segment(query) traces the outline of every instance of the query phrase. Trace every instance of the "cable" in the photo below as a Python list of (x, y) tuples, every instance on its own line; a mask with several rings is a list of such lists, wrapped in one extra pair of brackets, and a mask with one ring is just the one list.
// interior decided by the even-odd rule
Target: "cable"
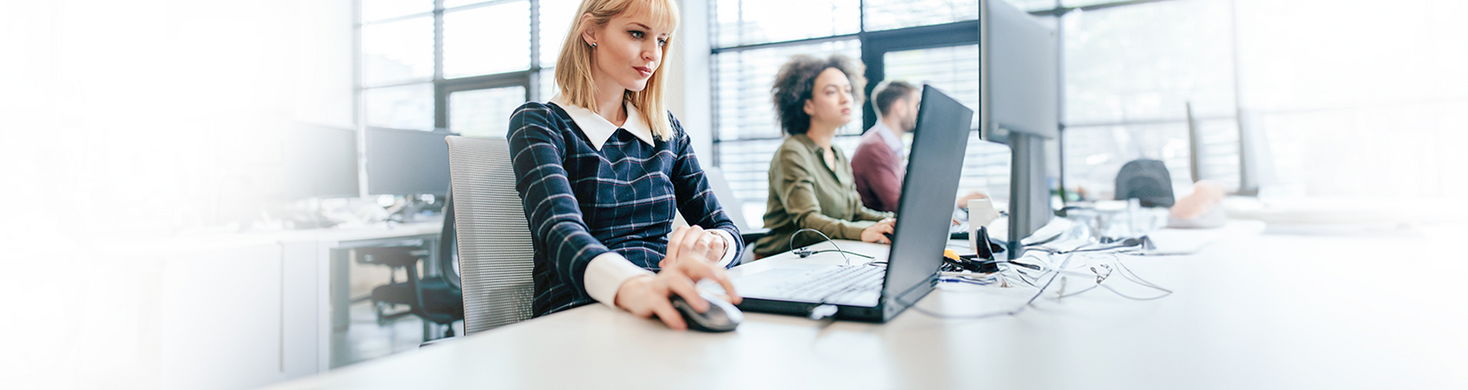
[[(905, 302), (898, 297), (894, 296), (888, 298), (917, 312), (940, 319), (980, 319), (1004, 316), (1012, 316), (1022, 313), (1036, 301), (1056, 279), (1060, 277), (1060, 273), (1056, 272), (1044, 285), (1039, 287), (1039, 290), (1024, 303), (1014, 309), (1002, 311), (997, 311), (971, 315), (949, 315), (931, 311), (918, 307), (914, 304)], [(1067, 254), (1059, 268), (1062, 269), (1069, 264), (1072, 255)]]
[[(851, 265), (851, 261), (847, 254), (850, 253), (855, 254), (855, 253), (842, 250), (836, 242), (828, 236), (818, 230), (807, 228), (803, 228), (798, 230), (790, 236), (787, 251), (795, 252), (793, 245), (794, 240), (800, 233), (808, 231), (813, 232), (821, 236), (834, 247), (837, 252), (841, 254), (847, 265)], [(813, 254), (808, 252), (805, 256), (801, 256), (802, 258)]]
[[(1105, 283), (1112, 273), (1111, 268), (1101, 264), (1109, 271), (1103, 274), (1091, 267), (1091, 271), (1095, 276), (1096, 284), (1076, 292), (1065, 294), (1064, 289), (1064, 279), (1067, 272), (1075, 272), (1067, 269), (1075, 253), (1098, 252), (1123, 248), (1118, 246), (1095, 248), (1086, 248), (1089, 244), (1066, 252), (1059, 266), (1051, 266), (1049, 262), (1036, 256), (1036, 260), (1045, 266), (1046, 270), (1039, 275), (1034, 277), (1036, 282), (1047, 275), (1051, 277), (1042, 285), (1037, 286), (1028, 280), (1029, 275), (1017, 268), (1009, 267), (1020, 280), (1039, 289), (1025, 303), (1011, 310), (998, 311), (969, 315), (952, 315), (931, 311), (906, 302), (895, 296), (889, 298), (919, 313), (941, 319), (980, 319), (1004, 316), (1012, 316), (1022, 313), (1044, 294), (1057, 279), (1062, 279), (1062, 286), (1057, 299), (1079, 295), (1098, 288), (1106, 289), (1116, 295), (1127, 299), (1139, 301), (1148, 301), (1161, 299), (1171, 295), (1173, 291), (1141, 278), (1123, 262), (1118, 254), (1112, 252), (1111, 259), (1118, 267), (1119, 275), (1139, 285), (1164, 292), (1159, 295), (1147, 297), (1130, 296)], [(939, 281), (949, 281), (941, 277)], [(1137, 245), (1125, 245), (1129, 247)], [(979, 284), (971, 282), (967, 284)]]
[(1083, 294), (1090, 291), (1100, 288), (1107, 290), (1118, 296), (1131, 300), (1142, 301), (1148, 301), (1161, 299), (1171, 295), (1173, 291), (1141, 278), (1133, 271), (1123, 263), (1118, 255), (1114, 254), (1110, 257), (1114, 263), (1118, 265), (1121, 272), (1118, 272), (1122, 277), (1139, 285), (1163, 292), (1159, 295), (1147, 297), (1140, 297), (1129, 295), (1109, 285), (1103, 284), (1108, 279), (1109, 272), (1105, 275), (1098, 274), (1097, 283), (1087, 288), (1068, 294), (1062, 293), (1053, 299), (1058, 300)]
[(823, 253), (834, 252), (840, 252), (851, 255), (863, 258), (870, 259), (874, 259), (874, 257), (864, 254), (836, 249), (827, 249), (825, 250), (820, 250), (816, 251), (806, 252), (804, 256), (808, 257), (809, 256)]
[(938, 281), (948, 283), (970, 284), (987, 286), (998, 283), (999, 279), (995, 274), (976, 274), (965, 272), (940, 272)]
[[(1122, 262), (1119, 257), (1114, 257), (1114, 261), (1119, 265), (1122, 271), (1121, 275), (1125, 278), (1141, 285), (1165, 292), (1163, 294), (1155, 297), (1136, 299), (1137, 300), (1153, 300), (1162, 298), (1172, 294), (1173, 290), (1165, 288), (1142, 278)], [(1118, 292), (1117, 295), (1125, 297), (1125, 295)]]
[[(1019, 258), (1032, 257), (1043, 266), (1044, 270), (1039, 276), (1031, 276), (1008, 263), (1023, 266), (1028, 264), (1008, 262), (1004, 265), (1016, 275), (1022, 282), (1038, 289), (1025, 303), (1013, 309), (969, 315), (951, 315), (928, 310), (907, 302), (896, 296), (886, 298), (922, 314), (941, 319), (982, 319), (994, 317), (1019, 315), (1035, 303), (1057, 279), (1062, 279), (1062, 286), (1057, 296), (1057, 300), (1082, 294), (1098, 288), (1103, 288), (1126, 299), (1141, 301), (1158, 300), (1171, 295), (1173, 291), (1147, 281), (1139, 276), (1122, 262), (1117, 254), (1131, 248), (1145, 246), (1144, 242), (1091, 248), (1089, 243), (1068, 251), (1045, 248), (1034, 248)], [(1091, 268), (1096, 277), (1096, 285), (1066, 295), (1064, 291), (1064, 278), (1067, 273), (1085, 274), (1067, 268), (1076, 253), (1102, 253), (1113, 250), (1111, 260), (1119, 266), (1123, 277), (1142, 286), (1162, 291), (1161, 295), (1149, 297), (1136, 297), (1128, 295), (1104, 283), (1110, 277), (1110, 271), (1103, 275)], [(843, 250), (830, 237), (815, 229), (804, 228), (796, 231), (789, 239), (788, 250), (804, 257), (819, 253), (836, 252), (841, 254), (847, 265), (851, 266), (850, 254), (872, 259), (872, 257)], [(830, 250), (796, 252), (793, 247), (795, 237), (806, 230), (820, 235), (836, 249)], [(828, 298), (854, 290), (854, 285), (824, 295), (810, 311), (808, 317), (815, 321), (836, 315), (837, 308), (828, 302)], [(976, 279), (961, 275), (939, 275), (938, 282), (988, 286), (1009, 279), (1001, 269), (1000, 273), (992, 274), (986, 279)], [(1049, 255), (1064, 254), (1060, 266), (1053, 266), (1034, 252), (1041, 252)], [(1047, 275), (1051, 276), (1044, 284), (1038, 286), (1026, 277), (1033, 277), (1036, 283)], [(885, 261), (868, 264), (875, 266), (885, 266)]]
[(1145, 241), (1138, 240), (1134, 242), (1126, 242), (1116, 245), (1093, 248), (1085, 248), (1085, 246), (1070, 250), (1064, 250), (1040, 246), (1027, 246), (1027, 251), (1035, 251), (1053, 254), (1063, 254), (1083, 252), (1103, 252), (1113, 250), (1119, 250), (1119, 252), (1135, 248), (1140, 249), (1145, 247)]

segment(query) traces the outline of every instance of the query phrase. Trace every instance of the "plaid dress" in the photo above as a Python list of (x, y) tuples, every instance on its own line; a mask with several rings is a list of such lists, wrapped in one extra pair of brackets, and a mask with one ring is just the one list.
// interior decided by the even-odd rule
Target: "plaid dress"
[(657, 140), (650, 146), (623, 129), (616, 130), (599, 151), (566, 111), (553, 103), (528, 102), (517, 109), (510, 120), (508, 142), (517, 179), (516, 185), (531, 232), (535, 250), (533, 314), (539, 316), (594, 302), (586, 290), (584, 278), (588, 263), (597, 256), (612, 250), (635, 265), (656, 273), (666, 248), (676, 210), (687, 220), (703, 228), (727, 230), (736, 242), (728, 250), (744, 250), (739, 233), (713, 194), (681, 124), (670, 115), (673, 131), (672, 140)]

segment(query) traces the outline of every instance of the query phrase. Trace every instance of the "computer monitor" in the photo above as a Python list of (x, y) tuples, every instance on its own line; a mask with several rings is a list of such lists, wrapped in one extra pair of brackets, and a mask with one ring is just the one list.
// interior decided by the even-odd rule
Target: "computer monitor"
[[(1258, 129), (1257, 114), (1243, 111), (1238, 111), (1236, 126), (1238, 140), (1236, 144), (1238, 156), (1237, 163), (1238, 174), (1237, 178), (1237, 187), (1231, 194), (1251, 197), (1258, 196), (1262, 184), (1270, 179), (1271, 167), (1269, 153), (1263, 134)], [(1210, 153), (1205, 144), (1203, 127), (1200, 120), (1195, 116), (1191, 103), (1184, 103), (1188, 128), (1190, 179), (1194, 182), (1206, 179), (1227, 182), (1229, 178), (1220, 176), (1215, 172), (1205, 169), (1209, 162), (1204, 156)]]
[(449, 175), (446, 136), (457, 135), (450, 132), (368, 128), (365, 133), (368, 195), (419, 195), (423, 194), (446, 195), (449, 185)]
[(980, 0), (980, 87), (981, 91), (980, 120), (986, 138), (1014, 133), (1028, 134), (1048, 139), (1058, 138), (1059, 84), (1058, 38), (1055, 31), (1035, 17), (1002, 0)]
[(1054, 31), (1029, 14), (1002, 0), (980, 0), (980, 128), (985, 139), (1008, 143), (1012, 150), (1009, 232), (1010, 257), (1019, 257), (1023, 252), (1019, 241), (1044, 225), (1055, 215), (1050, 205), (1049, 173), (1046, 140), (1058, 138), (1059, 86), (1058, 40)]
[(280, 194), (282, 198), (292, 200), (314, 198), (355, 197), (359, 195), (357, 152), (357, 135), (355, 129), (301, 124), (288, 127), (280, 139), (282, 153), (280, 178), (283, 185)]

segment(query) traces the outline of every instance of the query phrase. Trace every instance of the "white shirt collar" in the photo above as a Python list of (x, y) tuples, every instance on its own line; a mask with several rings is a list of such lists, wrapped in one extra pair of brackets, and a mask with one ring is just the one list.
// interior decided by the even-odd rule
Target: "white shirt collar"
[[(566, 111), (572, 119), (581, 129), (597, 150), (601, 149), (619, 127), (597, 114), (583, 107), (573, 105), (565, 102), (564, 96), (558, 95), (549, 101), (556, 104)], [(625, 122), (620, 128), (627, 131), (650, 146), (654, 145), (652, 133), (649, 126), (640, 113), (630, 102), (624, 102), (628, 117)]]
[(887, 126), (879, 120), (870, 131), (876, 131), (890, 149), (894, 151), (896, 155), (901, 156), (903, 155), (904, 147), (902, 140)]

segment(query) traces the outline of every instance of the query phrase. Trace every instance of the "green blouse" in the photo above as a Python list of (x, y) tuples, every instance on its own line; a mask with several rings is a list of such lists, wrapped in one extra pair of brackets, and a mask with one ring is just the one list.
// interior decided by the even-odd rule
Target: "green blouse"
[[(777, 150), (770, 165), (767, 210), (763, 217), (764, 225), (770, 232), (756, 242), (755, 252), (764, 257), (789, 250), (791, 236), (798, 230), (804, 228), (815, 229), (835, 239), (861, 240), (861, 231), (880, 220), (893, 217), (893, 213), (876, 211), (863, 206), (855, 185), (849, 160), (839, 148), (832, 147), (835, 159), (835, 169), (829, 168), (824, 162), (825, 150), (817, 145), (805, 134), (788, 136)], [(823, 241), (819, 234), (804, 232), (795, 237), (794, 247), (802, 247)]]

